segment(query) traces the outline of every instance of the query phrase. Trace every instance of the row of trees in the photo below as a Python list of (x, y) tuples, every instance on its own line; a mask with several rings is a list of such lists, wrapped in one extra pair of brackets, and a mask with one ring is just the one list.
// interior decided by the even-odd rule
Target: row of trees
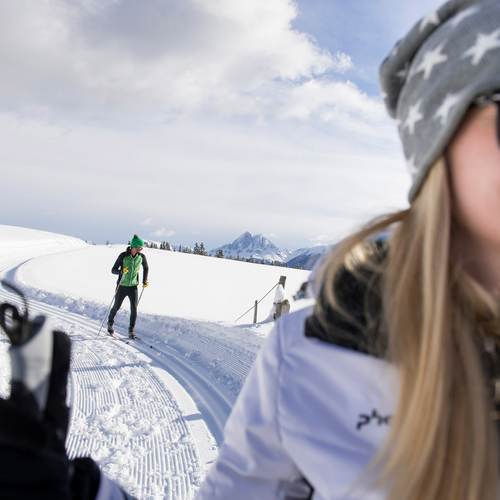
[(147, 248), (161, 249), (162, 250), (172, 251), (173, 249), (169, 242), (165, 241), (159, 242), (153, 242), (145, 241), (144, 243)]
[(218, 250), (222, 253), (221, 257), (226, 259), (239, 261), (244, 262), (270, 265), (282, 267), (288, 267), (286, 263), (277, 260), (273, 261), (266, 260), (254, 258), (242, 257), (240, 255), (234, 256), (229, 255), (224, 257), (222, 250)]
[(174, 247), (174, 251), (205, 256), (209, 256), (205, 246), (203, 242), (202, 241), (199, 245), (196, 241), (194, 247), (195, 248), (189, 247), (183, 247), (181, 244), (176, 250)]
[[(200, 255), (204, 256), (208, 256), (208, 252), (203, 242), (199, 243), (195, 242), (194, 248), (192, 247), (179, 245), (178, 247), (173, 246), (167, 241), (157, 242), (153, 242), (145, 241), (145, 245), (147, 248), (151, 248), (170, 251)], [(222, 250), (218, 250), (215, 256), (220, 258), (224, 258), (224, 254)]]

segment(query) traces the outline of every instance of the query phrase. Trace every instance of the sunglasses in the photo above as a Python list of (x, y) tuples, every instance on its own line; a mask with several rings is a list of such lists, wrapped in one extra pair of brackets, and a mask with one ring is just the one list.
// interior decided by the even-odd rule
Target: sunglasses
[(493, 104), (497, 106), (497, 139), (500, 147), (500, 91), (496, 91), (491, 93), (479, 96), (474, 99), (473, 103), (480, 108), (483, 108), (489, 105)]

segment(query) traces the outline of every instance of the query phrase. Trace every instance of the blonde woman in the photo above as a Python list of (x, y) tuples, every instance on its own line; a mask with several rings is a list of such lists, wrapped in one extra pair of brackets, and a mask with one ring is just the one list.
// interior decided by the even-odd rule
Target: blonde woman
[[(500, 57), (500, 2), (496, 0), (453, 0), (416, 24), (382, 64), (381, 79), (388, 111), (396, 119), (413, 180), (407, 210), (381, 217), (343, 243), (325, 265), (316, 307), (285, 316), (277, 325), (261, 351), (227, 422), (224, 442), (218, 458), (198, 493), (198, 499), (263, 499), (280, 498), (427, 500), (492, 500), (498, 497), (498, 447), (496, 403), (499, 395), (497, 346), (500, 341), (500, 147), (499, 143)], [(391, 230), (386, 244), (375, 244), (378, 234)]]

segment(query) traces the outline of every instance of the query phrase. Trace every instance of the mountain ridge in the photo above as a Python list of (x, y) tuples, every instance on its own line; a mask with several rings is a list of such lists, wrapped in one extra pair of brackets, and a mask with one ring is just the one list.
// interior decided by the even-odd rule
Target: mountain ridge
[(261, 234), (252, 234), (247, 230), (231, 243), (219, 246), (208, 253), (215, 256), (218, 252), (222, 251), (225, 257), (245, 259), (251, 259), (267, 263), (278, 262), (282, 264), (286, 264), (290, 267), (295, 267), (303, 269), (311, 269), (320, 256), (324, 254), (329, 247), (325, 245), (308, 248), (303, 248), (295, 250), (282, 249), (275, 245), (272, 241)]

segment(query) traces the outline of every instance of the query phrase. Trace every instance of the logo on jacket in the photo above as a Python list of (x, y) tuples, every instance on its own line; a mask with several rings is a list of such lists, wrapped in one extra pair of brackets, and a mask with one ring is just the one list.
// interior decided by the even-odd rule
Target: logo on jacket
[(392, 415), (383, 416), (379, 414), (377, 410), (373, 408), (371, 414), (359, 414), (359, 420), (356, 426), (357, 430), (361, 430), (365, 426), (370, 424), (374, 422), (379, 426), (385, 425), (389, 425)]

